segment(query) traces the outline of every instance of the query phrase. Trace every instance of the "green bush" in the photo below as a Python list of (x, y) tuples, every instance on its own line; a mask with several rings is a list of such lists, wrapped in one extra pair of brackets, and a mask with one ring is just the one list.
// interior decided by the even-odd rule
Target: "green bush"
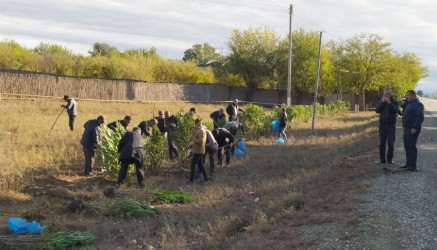
[(145, 161), (146, 165), (147, 173), (152, 175), (157, 174), (163, 162), (165, 151), (165, 137), (161, 133), (157, 125), (152, 128), (152, 132), (150, 137), (146, 137), (145, 140), (144, 150), (145, 152)]
[(282, 112), (282, 108), (284, 108), (286, 109), (287, 117), (287, 121), (290, 122), (293, 120), (293, 108), (290, 106), (285, 105), (287, 104), (283, 104), (275, 106), (274, 107), (272, 111), (272, 115), (271, 113), (272, 120), (278, 120)]
[(255, 139), (265, 135), (271, 130), (271, 121), (272, 121), (271, 117), (266, 114), (263, 108), (254, 104), (245, 104), (245, 110), (238, 118), (241, 123), (243, 123), (246, 131), (246, 137), (250, 139)]
[(181, 109), (177, 114), (176, 116), (178, 120), (178, 127), (174, 133), (175, 135), (175, 143), (178, 149), (179, 155), (179, 160), (183, 160), (188, 157), (189, 153), (189, 147), (188, 147), (191, 142), (194, 129), (194, 113), (189, 112), (185, 114)]
[(212, 121), (205, 121), (207, 122), (203, 122), (204, 127), (208, 130), (212, 131), (214, 128), (214, 126)]
[[(324, 105), (317, 103), (316, 104), (316, 114), (325, 115), (327, 115), (340, 114), (348, 111), (350, 107), (350, 103), (348, 102), (339, 100), (335, 103), (328, 105)], [(307, 122), (311, 120), (312, 119), (313, 111), (313, 106), (311, 105), (295, 105), (292, 109), (291, 108), (292, 112), (293, 121), (303, 122)], [(288, 109), (287, 112), (288, 114)]]
[(98, 152), (98, 154), (101, 158), (103, 162), (103, 168), (108, 174), (110, 179), (116, 180), (118, 176), (120, 166), (119, 165), (119, 161), (118, 144), (125, 132), (123, 126), (117, 121), (117, 126), (115, 131), (112, 130), (105, 126), (101, 129), (101, 136), (102, 140)]
[(312, 119), (313, 107), (309, 105), (295, 105), (292, 110), (293, 117), (294, 119), (292, 120), (297, 121), (307, 122)]
[(337, 102), (333, 104), (329, 105), (331, 110), (330, 109), (331, 113), (338, 114), (346, 112), (350, 110), (350, 102), (339, 100), (337, 100)]

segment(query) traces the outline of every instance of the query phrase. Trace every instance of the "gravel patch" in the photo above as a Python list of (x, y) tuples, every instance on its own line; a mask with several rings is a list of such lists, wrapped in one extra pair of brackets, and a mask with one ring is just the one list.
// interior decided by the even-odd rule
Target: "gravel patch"
[[(302, 228), (305, 236), (322, 238), (313, 249), (437, 249), (437, 162), (436, 158), (437, 148), (437, 119), (432, 115), (436, 112), (426, 112), (422, 130), (417, 143), (418, 151), (418, 172), (387, 172), (365, 181), (371, 186), (370, 192), (359, 196), (366, 201), (358, 206), (358, 211), (361, 215), (361, 222), (350, 232), (345, 231), (350, 229), (337, 222), (318, 225), (312, 225)], [(395, 161), (401, 165), (405, 164), (405, 155), (403, 147), (402, 132), (399, 128), (395, 144)]]

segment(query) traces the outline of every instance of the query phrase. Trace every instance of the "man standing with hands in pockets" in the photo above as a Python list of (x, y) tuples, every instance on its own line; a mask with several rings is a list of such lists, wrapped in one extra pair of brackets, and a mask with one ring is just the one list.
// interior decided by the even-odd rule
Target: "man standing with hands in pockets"
[[(399, 109), (399, 105), (397, 101), (392, 97), (392, 89), (385, 89), (382, 99), (377, 103), (376, 109), (376, 113), (379, 113), (379, 138), (380, 140), (379, 147), (380, 163), (386, 163), (393, 164), (393, 157), (395, 137), (396, 128), (397, 114)], [(386, 143), (388, 147), (387, 154), (386, 152)]]

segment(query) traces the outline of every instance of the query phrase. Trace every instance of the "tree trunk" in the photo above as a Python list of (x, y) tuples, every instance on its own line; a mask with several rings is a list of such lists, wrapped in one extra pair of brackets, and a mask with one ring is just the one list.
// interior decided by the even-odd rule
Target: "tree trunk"
[(357, 95), (355, 95), (354, 106), (354, 112), (359, 112), (359, 101), (360, 95), (355, 94)]

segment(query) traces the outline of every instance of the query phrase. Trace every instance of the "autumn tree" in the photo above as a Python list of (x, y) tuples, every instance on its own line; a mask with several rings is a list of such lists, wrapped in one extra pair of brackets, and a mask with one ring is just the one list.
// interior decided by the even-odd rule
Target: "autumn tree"
[(415, 89), (419, 80), (427, 76), (428, 72), (427, 68), (422, 66), (421, 59), (417, 57), (414, 53), (408, 53), (398, 54), (394, 53), (386, 60), (386, 71), (381, 74), (380, 79), (381, 84), (381, 88), (390, 88), (394, 90), (395, 95), (399, 97), (404, 96), (407, 90)]
[[(293, 32), (292, 37), (292, 70), (291, 79), (292, 91), (294, 92), (297, 99), (297, 103), (301, 103), (299, 99), (304, 93), (314, 93), (315, 80), (317, 72), (317, 65), (319, 45), (319, 41), (320, 37), (318, 32), (310, 32), (300, 29)], [(322, 45), (320, 68), (318, 96), (325, 96), (331, 93), (335, 88), (335, 84), (333, 66), (330, 59), (330, 51), (323, 46)], [(278, 68), (278, 85), (280, 89), (287, 89), (288, 65), (288, 58), (289, 54), (288, 50), (289, 42), (289, 37), (282, 40), (280, 47), (280, 62)]]
[(31, 59), (37, 57), (31, 54), (33, 53), (14, 41), (8, 41), (0, 42), (0, 68), (8, 69), (31, 70), (30, 66), (27, 62), (34, 61)]
[(44, 72), (57, 74), (68, 75), (73, 75), (73, 66), (74, 62), (73, 57), (74, 57), (72, 51), (65, 47), (55, 44), (41, 43), (32, 50), (42, 57), (42, 65), (41, 71)]
[(391, 44), (387, 42), (384, 42), (381, 36), (374, 34), (361, 34), (355, 36), (352, 38), (334, 45), (332, 49), (334, 59), (333, 61), (338, 72), (339, 71), (348, 72), (342, 75), (342, 83), (347, 83), (349, 91), (355, 95), (355, 110), (359, 110), (359, 95), (364, 93), (367, 90), (379, 90), (380, 86), (379, 76), (388, 70), (385, 63), (391, 54)]
[(186, 61), (192, 60), (199, 64), (200, 63), (205, 63), (211, 61), (218, 61), (222, 58), (221, 57), (219, 53), (217, 53), (216, 48), (215, 48), (208, 43), (205, 43), (201, 44), (196, 44), (191, 47), (193, 48), (187, 49), (184, 53), (183, 60)]
[(96, 42), (95, 44), (94, 42), (93, 48), (87, 52), (93, 57), (98, 56), (110, 57), (113, 53), (119, 53), (119, 50), (115, 47), (105, 43)]
[(249, 89), (247, 99), (251, 100), (253, 91), (257, 88), (268, 86), (270, 81), (273, 79), (274, 73), (278, 65), (278, 52), (280, 40), (278, 36), (273, 30), (266, 28), (251, 28), (244, 30), (240, 30), (234, 29), (228, 42), (228, 46), (231, 51), (226, 60), (227, 70), (232, 74), (240, 76), (244, 81)]

